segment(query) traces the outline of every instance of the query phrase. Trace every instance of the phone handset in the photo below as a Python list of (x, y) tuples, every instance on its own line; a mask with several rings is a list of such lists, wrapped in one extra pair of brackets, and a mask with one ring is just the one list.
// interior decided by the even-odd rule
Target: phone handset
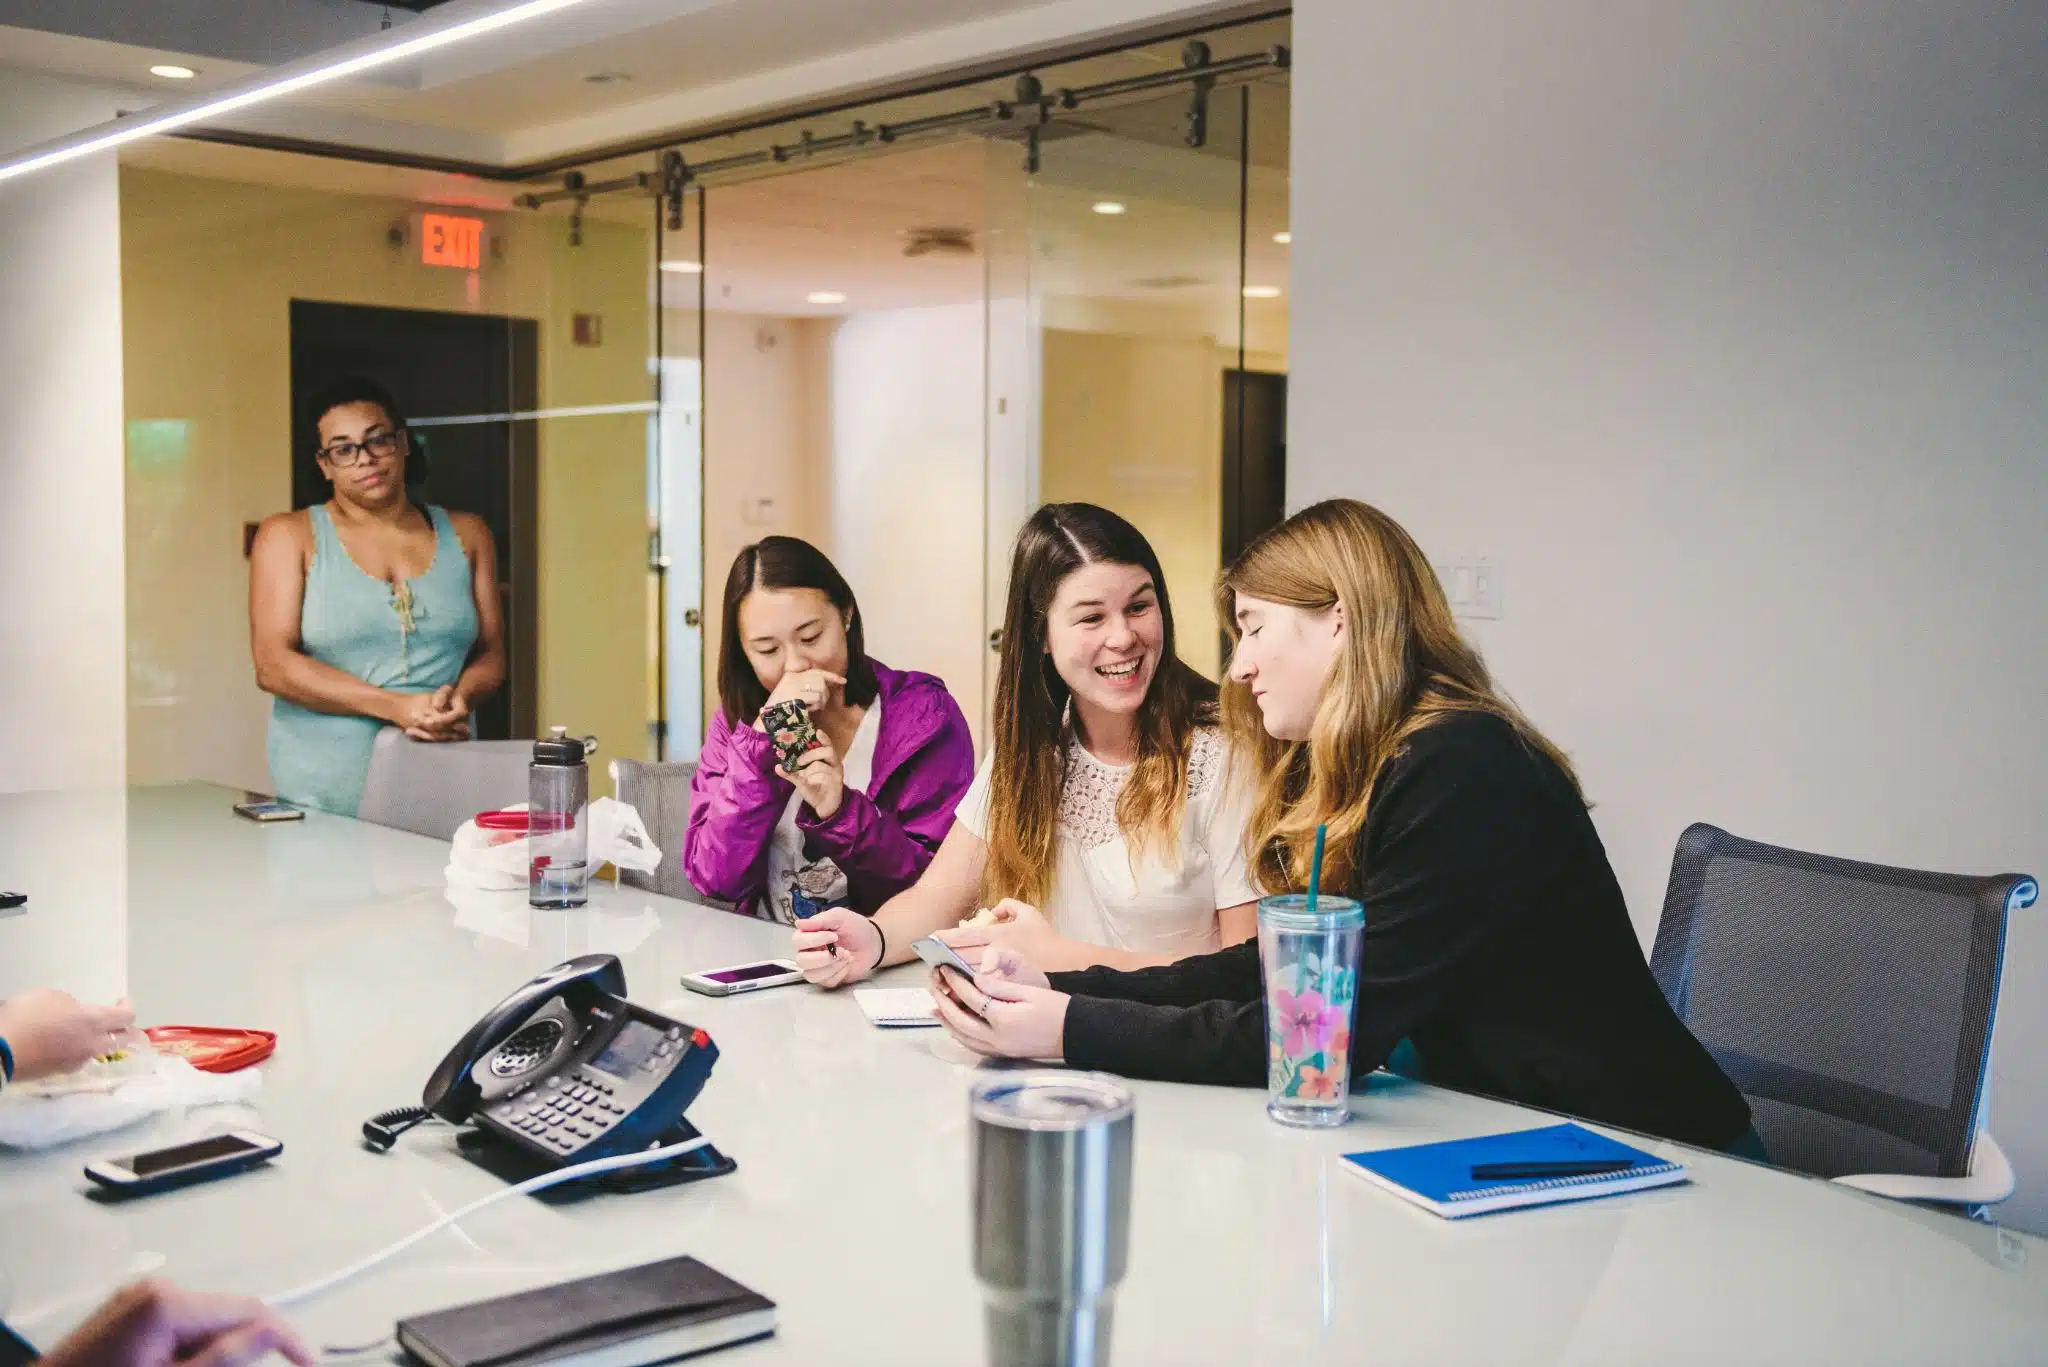
[(378, 1151), (388, 1150), (402, 1133), (434, 1115), (457, 1125), (470, 1119), (482, 1095), (473, 1074), (479, 1062), (504, 1045), (521, 1054), (545, 1040), (552, 1048), (534, 1063), (559, 1055), (577, 1042), (579, 1018), (600, 998), (623, 998), (626, 989), (623, 965), (615, 955), (595, 954), (578, 957), (541, 973), (494, 1007), (466, 1032), (434, 1070), (423, 1090), (421, 1106), (396, 1108), (374, 1116), (362, 1125), (365, 1142)]
[(520, 1072), (558, 1058), (576, 1044), (581, 1019), (599, 997), (624, 998), (626, 987), (623, 966), (615, 955), (582, 955), (539, 975), (484, 1015), (455, 1045), (432, 1073), (423, 1091), (422, 1104), (429, 1112), (453, 1123), (468, 1121), (482, 1095), (473, 1073), (485, 1056), (521, 1063)]

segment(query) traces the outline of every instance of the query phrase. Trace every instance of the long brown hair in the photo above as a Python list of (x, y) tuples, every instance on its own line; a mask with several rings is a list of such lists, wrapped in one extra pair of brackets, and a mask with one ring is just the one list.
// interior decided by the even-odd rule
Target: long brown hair
[(1215, 722), (1217, 687), (1179, 659), (1166, 580), (1152, 547), (1133, 525), (1110, 511), (1084, 502), (1043, 505), (1026, 523), (1014, 543), (993, 716), (994, 740), (983, 895), (991, 902), (1009, 896), (1040, 906), (1050, 890), (1056, 855), (1057, 825), (1068, 762), (1066, 715), (1071, 694), (1048, 655), (1047, 616), (1060, 582), (1089, 563), (1130, 565), (1150, 575), (1163, 627), (1159, 663), (1136, 717), (1139, 756), (1119, 797), (1117, 819), (1134, 856), (1151, 840), (1173, 849), (1169, 837), (1179, 826), (1189, 790), (1189, 763), (1196, 726)]
[(846, 620), (847, 664), (844, 697), (849, 707), (865, 707), (875, 699), (879, 684), (865, 650), (863, 624), (852, 589), (828, 556), (804, 539), (786, 536), (770, 536), (741, 548), (730, 569), (723, 596), (723, 617), (717, 670), (720, 707), (733, 726), (750, 725), (769, 697), (741, 641), (740, 606), (755, 589), (777, 590), (812, 589), (822, 593)]
[(1345, 639), (1321, 694), (1308, 741), (1284, 741), (1267, 734), (1247, 684), (1228, 682), (1221, 693), (1224, 728), (1259, 780), (1245, 840), (1255, 879), (1267, 892), (1306, 888), (1316, 827), (1328, 823), (1324, 883), (1342, 890), (1353, 879), (1355, 847), (1378, 779), (1413, 734), (1455, 713), (1486, 713), (1507, 721), (1527, 745), (1547, 756), (1577, 785), (1570, 763), (1494, 685), (1480, 656), (1460, 635), (1436, 575), (1414, 539), (1386, 514), (1359, 501), (1338, 499), (1309, 506), (1257, 538), (1221, 576), (1218, 592), (1219, 616), (1237, 642), (1235, 599), (1239, 594), (1319, 613), (1343, 604)]

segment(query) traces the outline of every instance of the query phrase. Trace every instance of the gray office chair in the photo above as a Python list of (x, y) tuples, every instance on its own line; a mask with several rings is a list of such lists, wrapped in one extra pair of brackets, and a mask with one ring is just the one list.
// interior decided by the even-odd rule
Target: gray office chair
[(376, 738), (357, 816), (361, 820), (449, 841), (462, 822), (481, 812), (526, 802), (528, 794), (528, 767), (532, 758), (532, 740), (430, 743), (413, 741), (396, 727), (385, 727)]
[(1986, 1128), (1990, 1051), (2008, 915), (2034, 901), (2038, 884), (2027, 875), (1959, 876), (1913, 871), (1814, 855), (1740, 839), (1708, 824), (1694, 824), (1679, 840), (1650, 966), (1673, 1008), (1745, 1094), (1771, 1162), (1885, 1196), (1979, 1208), (2009, 1197), (2015, 1185), (2011, 1164)]
[(635, 808), (655, 845), (663, 852), (658, 870), (649, 873), (621, 870), (618, 877), (626, 885), (709, 906), (732, 909), (731, 903), (702, 895), (683, 873), (681, 852), (690, 812), (690, 788), (697, 765), (693, 762), (660, 763), (615, 759), (609, 765), (618, 800)]

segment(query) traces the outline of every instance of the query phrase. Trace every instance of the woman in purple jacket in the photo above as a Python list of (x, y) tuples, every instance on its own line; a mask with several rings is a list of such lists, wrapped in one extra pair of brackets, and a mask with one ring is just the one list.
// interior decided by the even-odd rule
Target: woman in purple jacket
[[(720, 707), (702, 748), (682, 856), (685, 874), (699, 891), (785, 925), (826, 906), (848, 905), (865, 915), (917, 880), (952, 824), (955, 807), (971, 781), (975, 759), (966, 719), (941, 680), (926, 674), (892, 670), (865, 655), (862, 622), (851, 589), (828, 557), (804, 540), (774, 535), (741, 550), (727, 578), (718, 673)], [(823, 738), (792, 774), (784, 771), (759, 720), (763, 710), (790, 699), (802, 699)]]

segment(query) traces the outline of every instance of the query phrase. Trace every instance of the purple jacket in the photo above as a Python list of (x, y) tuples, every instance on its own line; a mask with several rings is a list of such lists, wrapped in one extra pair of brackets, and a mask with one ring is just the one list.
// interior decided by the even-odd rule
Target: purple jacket
[[(964, 716), (940, 679), (924, 673), (894, 671), (871, 659), (882, 709), (871, 778), (865, 794), (849, 787), (834, 817), (823, 822), (805, 805), (796, 819), (814, 856), (830, 856), (847, 876), (851, 905), (867, 914), (917, 879), (952, 825), (955, 808), (971, 782), (974, 768), (972, 741)], [(736, 726), (720, 712), (712, 721), (692, 783), (690, 814), (682, 852), (684, 875), (705, 896), (731, 901), (750, 913), (765, 887), (770, 839), (795, 789), (775, 773), (777, 759), (770, 739), (747, 722)]]

